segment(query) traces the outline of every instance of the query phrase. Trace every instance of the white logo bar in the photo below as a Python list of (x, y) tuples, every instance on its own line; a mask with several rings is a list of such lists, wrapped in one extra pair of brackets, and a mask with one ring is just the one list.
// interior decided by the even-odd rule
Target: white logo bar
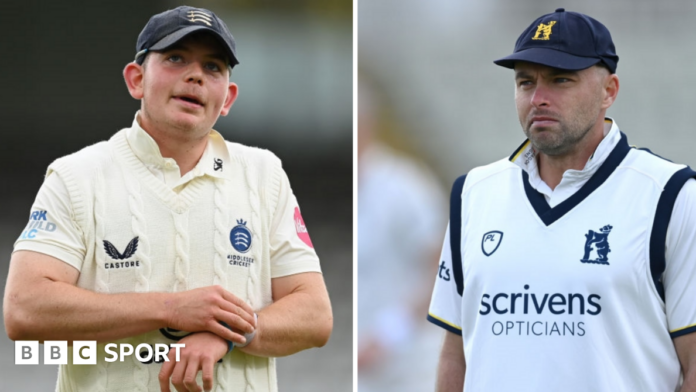
[[(169, 362), (168, 354), (171, 347), (175, 349), (175, 362), (180, 362), (180, 349), (186, 346), (182, 344), (155, 344), (154, 348), (149, 344), (143, 343), (134, 348), (131, 344), (125, 343), (118, 344), (109, 342), (104, 348), (106, 355), (104, 359), (107, 362), (124, 361), (126, 357), (134, 354), (138, 360), (144, 363), (150, 362), (154, 358), (155, 363)], [(72, 365), (97, 365), (97, 341), (73, 341), (72, 350)], [(44, 341), (43, 365), (68, 365), (68, 341)], [(39, 341), (15, 341), (15, 365), (39, 365)]]

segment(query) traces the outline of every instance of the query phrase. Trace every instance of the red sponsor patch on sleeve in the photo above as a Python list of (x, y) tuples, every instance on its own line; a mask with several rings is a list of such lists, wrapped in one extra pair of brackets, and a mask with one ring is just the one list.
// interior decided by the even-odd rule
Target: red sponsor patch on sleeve
[(306, 227), (299, 209), (299, 207), (295, 207), (294, 216), (294, 221), (297, 234), (300, 239), (307, 245), (312, 248), (314, 247), (312, 243)]

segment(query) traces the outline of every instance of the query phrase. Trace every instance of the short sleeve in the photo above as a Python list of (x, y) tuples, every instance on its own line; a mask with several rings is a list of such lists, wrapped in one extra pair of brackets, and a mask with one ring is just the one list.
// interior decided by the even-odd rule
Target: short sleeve
[(429, 321), (457, 335), (461, 335), (461, 297), (457, 291), (452, 268), (452, 260), (450, 244), (450, 229), (448, 225), (443, 245), (434, 288), (427, 318)]
[(280, 181), (280, 186), (277, 205), (271, 225), (270, 238), (271, 278), (276, 278), (306, 272), (321, 272), (320, 264), (299, 208), (298, 202), (291, 189), (287, 175), (281, 168), (277, 168)]
[(48, 255), (63, 261), (80, 271), (87, 251), (81, 229), (75, 221), (69, 194), (63, 181), (56, 172), (52, 172), (46, 178), (39, 191), (32, 207), (28, 223), (13, 246), (15, 251), (32, 251)]
[(696, 183), (695, 179), (689, 179), (683, 186), (676, 199), (667, 232), (665, 257), (666, 261), (665, 271), (663, 276), (665, 291), (665, 302), (669, 331), (672, 338), (687, 334), (696, 331), (696, 269)]

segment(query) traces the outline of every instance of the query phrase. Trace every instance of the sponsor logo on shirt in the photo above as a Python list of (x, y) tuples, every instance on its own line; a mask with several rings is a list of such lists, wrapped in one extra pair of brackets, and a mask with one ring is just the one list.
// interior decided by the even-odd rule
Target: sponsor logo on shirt
[(450, 281), (451, 277), (450, 276), (450, 269), (446, 268), (445, 265), (445, 261), (443, 260), (439, 267), (438, 277), (446, 281)]
[(545, 336), (582, 336), (586, 334), (584, 321), (571, 320), (567, 321), (548, 321), (548, 316), (572, 315), (574, 316), (583, 315), (598, 316), (602, 310), (600, 302), (601, 296), (597, 294), (566, 293), (549, 293), (539, 294), (526, 291), (530, 289), (530, 285), (524, 285), (525, 292), (519, 293), (512, 293), (482, 294), (479, 311), (480, 316), (511, 315), (531, 315), (546, 316), (544, 320), (530, 320), (526, 316), (524, 321), (510, 320), (495, 320), (491, 326), (491, 331), (494, 335)]
[(223, 171), (223, 160), (219, 158), (214, 158), (214, 171)]
[[(125, 260), (131, 258), (137, 252), (139, 241), (139, 237), (135, 236), (127, 245), (123, 253), (119, 252), (115, 245), (106, 240), (103, 240), (104, 249), (107, 255), (108, 255), (115, 260)], [(104, 269), (118, 269), (125, 268), (140, 267), (139, 260), (135, 260), (131, 261), (126, 261), (108, 262), (104, 263)]]
[(484, 255), (490, 256), (497, 250), (501, 243), (503, 238), (503, 232), (495, 230), (496, 231), (490, 231), (484, 234), (482, 238), (482, 245), (481, 245)]
[(48, 211), (44, 210), (40, 210), (38, 211), (34, 211), (31, 213), (29, 222), (25, 229), (20, 236), (20, 239), (34, 239), (41, 231), (46, 232), (54, 232), (56, 229), (56, 225), (48, 220)]
[(294, 214), (294, 220), (296, 231), (298, 236), (305, 244), (311, 248), (314, 248), (312, 243), (305, 224), (299, 209), (299, 207), (295, 207)]
[[(583, 263), (588, 263), (609, 265), (608, 259), (608, 255), (611, 250), (609, 246), (608, 237), (613, 228), (611, 225), (607, 225), (599, 229), (599, 233), (592, 230), (589, 230), (587, 234), (585, 234), (586, 239), (584, 247), (584, 253), (583, 257), (580, 261)], [(593, 258), (592, 256), (597, 256)]]

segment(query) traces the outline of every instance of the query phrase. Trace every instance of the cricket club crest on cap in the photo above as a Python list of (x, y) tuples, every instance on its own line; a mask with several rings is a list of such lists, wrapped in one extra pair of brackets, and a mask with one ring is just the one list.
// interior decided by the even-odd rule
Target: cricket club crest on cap
[(238, 225), (233, 228), (230, 233), (230, 240), (232, 245), (234, 249), (241, 253), (246, 253), (249, 249), (251, 245), (252, 241), (252, 236), (246, 225), (246, 222), (242, 219), (237, 220)]
[(605, 65), (612, 73), (616, 72), (617, 65), (619, 58), (616, 52), (609, 30), (600, 22), (584, 14), (573, 12), (566, 12), (564, 8), (559, 8), (553, 13), (544, 15), (537, 19), (521, 34), (516, 43), (513, 54), (494, 61), (495, 64), (508, 68), (514, 68), (517, 61), (524, 61), (564, 70), (577, 71), (582, 70), (599, 63)]
[(230, 68), (239, 63), (236, 53), (236, 43), (224, 22), (210, 10), (185, 6), (181, 6), (152, 16), (140, 34), (137, 40), (135, 62), (142, 64), (147, 53), (151, 51), (165, 50), (192, 33), (201, 31), (210, 33), (219, 41), (227, 56)]

